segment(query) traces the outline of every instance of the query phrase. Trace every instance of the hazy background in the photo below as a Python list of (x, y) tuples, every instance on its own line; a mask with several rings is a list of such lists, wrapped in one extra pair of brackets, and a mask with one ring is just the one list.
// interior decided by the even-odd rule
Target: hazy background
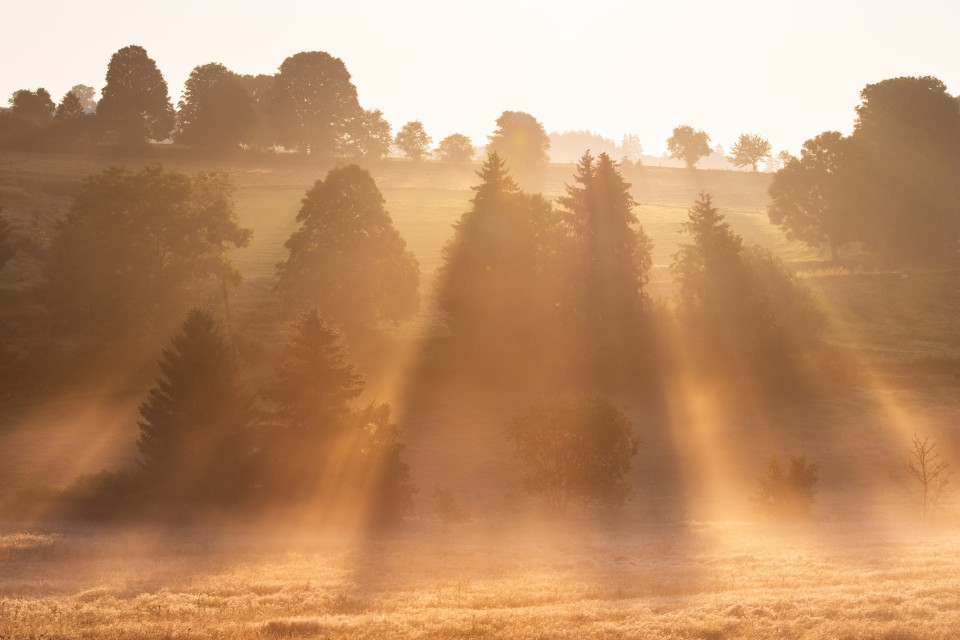
[(290, 52), (322, 50), (342, 59), (352, 74), (363, 107), (381, 110), (397, 131), (408, 120), (421, 120), (435, 141), (457, 131), (472, 137), (475, 144), (484, 144), (496, 118), (504, 110), (528, 111), (543, 123), (545, 131), (587, 129), (619, 141), (623, 134), (637, 133), (648, 154), (661, 155), (673, 127), (687, 123), (710, 134), (712, 144), (729, 148), (741, 132), (758, 132), (770, 140), (774, 149), (797, 153), (802, 142), (816, 132), (833, 129), (849, 134), (860, 87), (889, 77), (931, 75), (941, 78), (953, 94), (960, 92), (960, 64), (954, 44), (960, 9), (957, 2), (930, 0), (911, 2), (794, 1), (666, 2), (541, 0), (519, 3), (510, 0), (337, 3), (307, 3), (279, 0), (268, 3), (202, 1), (154, 3), (102, 0), (80, 3), (40, 0), (29, 3), (4, 3), (5, 35), (0, 41), (0, 58), (5, 61), (0, 87), (3, 100), (19, 89), (45, 87), (57, 100), (76, 83), (102, 88), (110, 55), (128, 44), (141, 44), (162, 70), (175, 105), (193, 66), (218, 61), (240, 74), (272, 74)]

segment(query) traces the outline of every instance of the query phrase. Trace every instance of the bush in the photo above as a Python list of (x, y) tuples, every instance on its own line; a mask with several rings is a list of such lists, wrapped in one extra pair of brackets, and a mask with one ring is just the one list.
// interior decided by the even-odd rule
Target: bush
[(819, 464), (806, 462), (804, 454), (797, 458), (791, 458), (789, 472), (784, 474), (779, 458), (775, 455), (769, 460), (766, 475), (758, 479), (757, 491), (751, 499), (757, 511), (763, 515), (779, 519), (800, 519), (810, 517), (819, 481)]
[(561, 398), (532, 405), (520, 412), (511, 425), (509, 433), (516, 444), (518, 456), (528, 469), (523, 482), (526, 490), (542, 499), (549, 510), (562, 514), (572, 501), (590, 505), (618, 506), (623, 503), (629, 492), (625, 479), (632, 457), (636, 454), (640, 440), (633, 434), (631, 420), (607, 397), (596, 395), (584, 395), (576, 398)]

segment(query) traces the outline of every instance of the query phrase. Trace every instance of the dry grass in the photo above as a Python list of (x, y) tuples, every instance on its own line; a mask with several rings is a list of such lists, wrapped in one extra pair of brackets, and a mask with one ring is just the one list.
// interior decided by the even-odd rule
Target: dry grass
[(0, 635), (6, 638), (632, 638), (953, 638), (960, 627), (960, 578), (955, 569), (960, 540), (956, 533), (929, 531), (898, 532), (875, 526), (812, 525), (785, 528), (743, 523), (699, 523), (655, 530), (638, 523), (608, 527), (585, 522), (508, 534), (489, 523), (448, 527), (423, 521), (402, 534), (349, 539), (311, 534), (285, 538), (219, 530), (151, 537), (132, 532), (9, 533), (0, 538)]

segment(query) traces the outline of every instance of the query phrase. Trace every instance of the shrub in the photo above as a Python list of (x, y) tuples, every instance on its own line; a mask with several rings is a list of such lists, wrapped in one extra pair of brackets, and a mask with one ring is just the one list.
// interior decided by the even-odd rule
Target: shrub
[(785, 475), (778, 456), (773, 456), (768, 462), (766, 474), (758, 479), (757, 491), (751, 499), (757, 511), (763, 515), (779, 519), (798, 519), (810, 517), (819, 481), (819, 463), (806, 463), (805, 454), (798, 458), (792, 457), (790, 463), (789, 470)]
[(632, 457), (636, 454), (640, 440), (633, 434), (631, 421), (610, 399), (599, 395), (584, 395), (573, 398), (562, 398), (530, 405), (514, 419), (509, 432), (517, 447), (517, 454), (528, 469), (523, 482), (527, 491), (541, 498), (549, 510), (562, 514), (571, 502), (604, 506), (620, 506), (629, 493), (625, 479)]

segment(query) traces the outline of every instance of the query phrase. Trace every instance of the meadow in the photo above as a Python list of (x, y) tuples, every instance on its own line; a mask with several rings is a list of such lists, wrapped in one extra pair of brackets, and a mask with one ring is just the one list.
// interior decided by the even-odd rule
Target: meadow
[[(683, 237), (679, 229), (699, 191), (709, 192), (735, 232), (772, 250), (798, 269), (830, 317), (830, 340), (858, 363), (860, 374), (844, 392), (815, 403), (776, 401), (737, 402), (700, 388), (673, 388), (671, 402), (654, 413), (623, 399), (643, 441), (629, 477), (635, 493), (620, 514), (581, 511), (562, 521), (545, 520), (521, 487), (521, 471), (503, 431), (512, 406), (449, 388), (423, 404), (404, 398), (404, 377), (417, 363), (421, 341), (435, 322), (429, 297), (444, 243), (470, 200), (477, 167), (389, 161), (370, 167), (396, 225), (420, 263), (424, 304), (417, 320), (394, 330), (398, 366), (369, 385), (368, 395), (393, 403), (414, 480), (420, 488), (415, 515), (397, 532), (321, 531), (284, 520), (183, 526), (171, 523), (145, 527), (0, 521), (0, 638), (594, 638), (952, 638), (960, 631), (959, 537), (955, 503), (946, 503), (935, 526), (920, 526), (902, 473), (913, 432), (932, 434), (956, 469), (960, 444), (960, 295), (956, 271), (883, 272), (850, 258), (842, 267), (826, 265), (818, 252), (785, 238), (766, 218), (768, 174), (647, 167), (626, 170), (642, 225), (655, 242), (651, 295), (666, 306), (673, 292), (668, 266)], [(24, 487), (64, 486), (80, 474), (129, 464), (135, 451), (137, 407), (150, 377), (105, 388), (77, 388), (59, 395), (8, 399), (0, 409), (0, 499)], [(326, 171), (296, 158), (247, 158), (228, 162), (240, 222), (254, 229), (253, 243), (232, 256), (245, 278), (234, 300), (237, 322), (249, 328), (246, 338), (272, 338), (272, 279), (305, 192)], [(41, 246), (86, 175), (118, 160), (103, 156), (0, 153), (0, 203), (21, 236)], [(820, 464), (821, 486), (813, 522), (780, 526), (758, 520), (748, 500), (767, 459), (802, 454)], [(9, 345), (36, 339), (30, 288), (39, 276), (38, 260), (24, 251), (0, 273), (0, 315)], [(152, 156), (120, 159), (136, 168), (159, 158), (167, 168), (190, 172), (219, 168), (224, 163), (159, 150)], [(472, 519), (462, 524), (445, 524), (432, 497), (436, 485), (448, 486)], [(572, 179), (573, 165), (555, 165), (531, 188), (555, 199)]]

